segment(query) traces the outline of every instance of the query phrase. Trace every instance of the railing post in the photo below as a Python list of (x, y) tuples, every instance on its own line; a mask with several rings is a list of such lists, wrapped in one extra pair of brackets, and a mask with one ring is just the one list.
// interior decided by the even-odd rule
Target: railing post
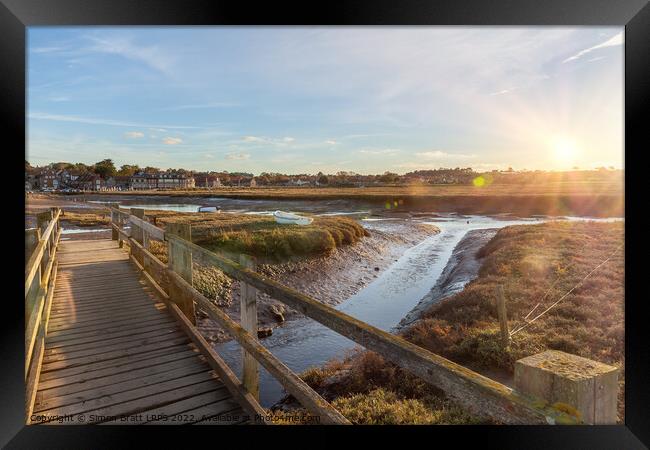
[[(131, 237), (138, 242), (142, 244), (143, 236), (143, 230), (138, 226), (132, 223), (131, 224)], [(143, 220), (144, 220), (144, 209), (140, 208), (131, 208), (130, 211), (131, 215), (133, 215)]]
[(41, 231), (39, 228), (35, 228), (31, 229), (25, 229), (25, 265), (32, 254), (40, 239)]
[[(171, 270), (175, 272), (191, 285), (193, 285), (192, 266), (192, 254), (190, 250), (180, 245), (175, 244), (173, 240), (168, 240), (168, 265)], [(194, 325), (196, 325), (195, 311), (193, 299), (176, 287), (174, 283), (170, 283), (169, 291), (171, 300), (175, 303)], [(170, 223), (166, 225), (166, 233), (177, 236), (191, 243), (191, 224), (183, 223)]]
[[(244, 282), (240, 282), (240, 296), (241, 326), (257, 340), (258, 336), (257, 299), (257, 289), (250, 285)], [(245, 389), (253, 395), (256, 400), (259, 400), (259, 365), (256, 359), (244, 348), (242, 348), (243, 371), (242, 378), (242, 382)], [(248, 255), (241, 254), (240, 257), (240, 263), (243, 267), (254, 271), (256, 268), (256, 262), (254, 258)]]
[(507, 319), (507, 315), (505, 299), (504, 293), (502, 285), (498, 285), (497, 288), (496, 306), (499, 323), (500, 325), (502, 347), (507, 348), (510, 342), (510, 338)]
[[(112, 226), (114, 225), (119, 226), (119, 214), (115, 213), (112, 208), (118, 209), (120, 204), (116, 203), (111, 203), (109, 204), (110, 210), (110, 221), (112, 234), (111, 236), (112, 240), (118, 240), (119, 242), (119, 232)], [(117, 219), (116, 221), (116, 217), (117, 215)]]
[[(37, 216), (37, 227), (42, 235), (49, 224), (53, 217), (52, 209), (38, 214)], [(51, 252), (51, 242), (49, 238), (45, 243), (46, 248), (42, 257), (40, 267), (41, 280), (45, 273), (45, 269), (50, 258)]]

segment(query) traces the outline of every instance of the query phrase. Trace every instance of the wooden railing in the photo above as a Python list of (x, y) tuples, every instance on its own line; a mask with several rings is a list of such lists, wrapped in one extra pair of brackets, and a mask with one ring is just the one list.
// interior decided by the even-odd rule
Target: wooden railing
[(26, 265), (25, 270), (25, 372), (26, 394), (26, 417), (30, 416), (33, 408), (38, 380), (44, 352), (45, 339), (55, 286), (57, 267), (56, 253), (61, 233), (59, 222), (61, 210), (56, 207), (50, 210), (37, 215), (37, 228), (25, 230)]
[[(256, 291), (262, 292), (296, 310), (401, 367), (445, 392), (447, 396), (477, 416), (491, 419), (499, 423), (520, 424), (577, 423), (577, 418), (539, 400), (519, 393), (508, 387), (413, 344), (399, 337), (372, 326), (251, 270), (249, 259), (245, 257), (239, 263), (209, 251), (191, 242), (191, 226), (187, 224), (168, 224), (164, 231), (145, 220), (143, 210), (131, 209), (131, 215), (111, 207), (114, 239), (130, 243), (132, 257), (148, 278), (170, 302), (174, 311), (184, 316), (187, 329), (198, 335), (194, 325), (194, 303), (198, 306), (229, 333), (244, 349), (243, 383), (237, 385), (242, 395), (249, 399), (257, 400), (259, 387), (257, 362), (266, 369), (311, 413), (320, 417), (321, 422), (338, 424), (349, 423), (343, 416), (262, 345), (258, 342), (255, 303)], [(192, 257), (204, 264), (216, 267), (242, 284), (242, 320), (238, 324), (192, 286)], [(165, 265), (148, 250), (148, 243), (150, 238), (167, 241), (169, 264)], [(120, 226), (127, 223), (132, 227), (130, 235)], [(221, 364), (223, 360), (214, 354)]]

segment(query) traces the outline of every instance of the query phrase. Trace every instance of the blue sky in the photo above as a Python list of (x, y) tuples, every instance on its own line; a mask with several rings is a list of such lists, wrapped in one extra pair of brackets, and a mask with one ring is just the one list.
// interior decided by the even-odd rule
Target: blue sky
[(623, 29), (617, 27), (194, 27), (32, 27), (28, 29), (28, 160), (37, 166), (53, 161), (94, 162), (111, 157), (117, 165), (128, 163), (199, 170), (302, 173), (353, 171), (360, 173), (404, 172), (439, 167), (472, 167), (479, 170), (512, 167), (516, 169), (568, 169), (572, 167), (623, 166)]

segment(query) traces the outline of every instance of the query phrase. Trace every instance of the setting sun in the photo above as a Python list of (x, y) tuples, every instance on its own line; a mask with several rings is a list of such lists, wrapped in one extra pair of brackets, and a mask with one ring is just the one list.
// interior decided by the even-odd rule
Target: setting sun
[(565, 167), (574, 165), (577, 162), (579, 154), (579, 150), (574, 140), (566, 137), (557, 137), (552, 140), (551, 145), (554, 161), (559, 165)]

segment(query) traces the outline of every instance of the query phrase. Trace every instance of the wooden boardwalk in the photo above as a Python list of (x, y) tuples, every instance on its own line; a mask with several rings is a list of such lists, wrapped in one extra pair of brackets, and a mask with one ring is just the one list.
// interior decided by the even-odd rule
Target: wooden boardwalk
[[(165, 306), (141, 279), (127, 253), (118, 247), (117, 241), (107, 240), (60, 241), (58, 253), (58, 272), (45, 343), (45, 347), (33, 414), (51, 417), (66, 415), (73, 417), (67, 423), (115, 423), (119, 424), (170, 423), (232, 424), (245, 422), (245, 413)], [(115, 420), (114, 416), (131, 415), (128, 421)]]

